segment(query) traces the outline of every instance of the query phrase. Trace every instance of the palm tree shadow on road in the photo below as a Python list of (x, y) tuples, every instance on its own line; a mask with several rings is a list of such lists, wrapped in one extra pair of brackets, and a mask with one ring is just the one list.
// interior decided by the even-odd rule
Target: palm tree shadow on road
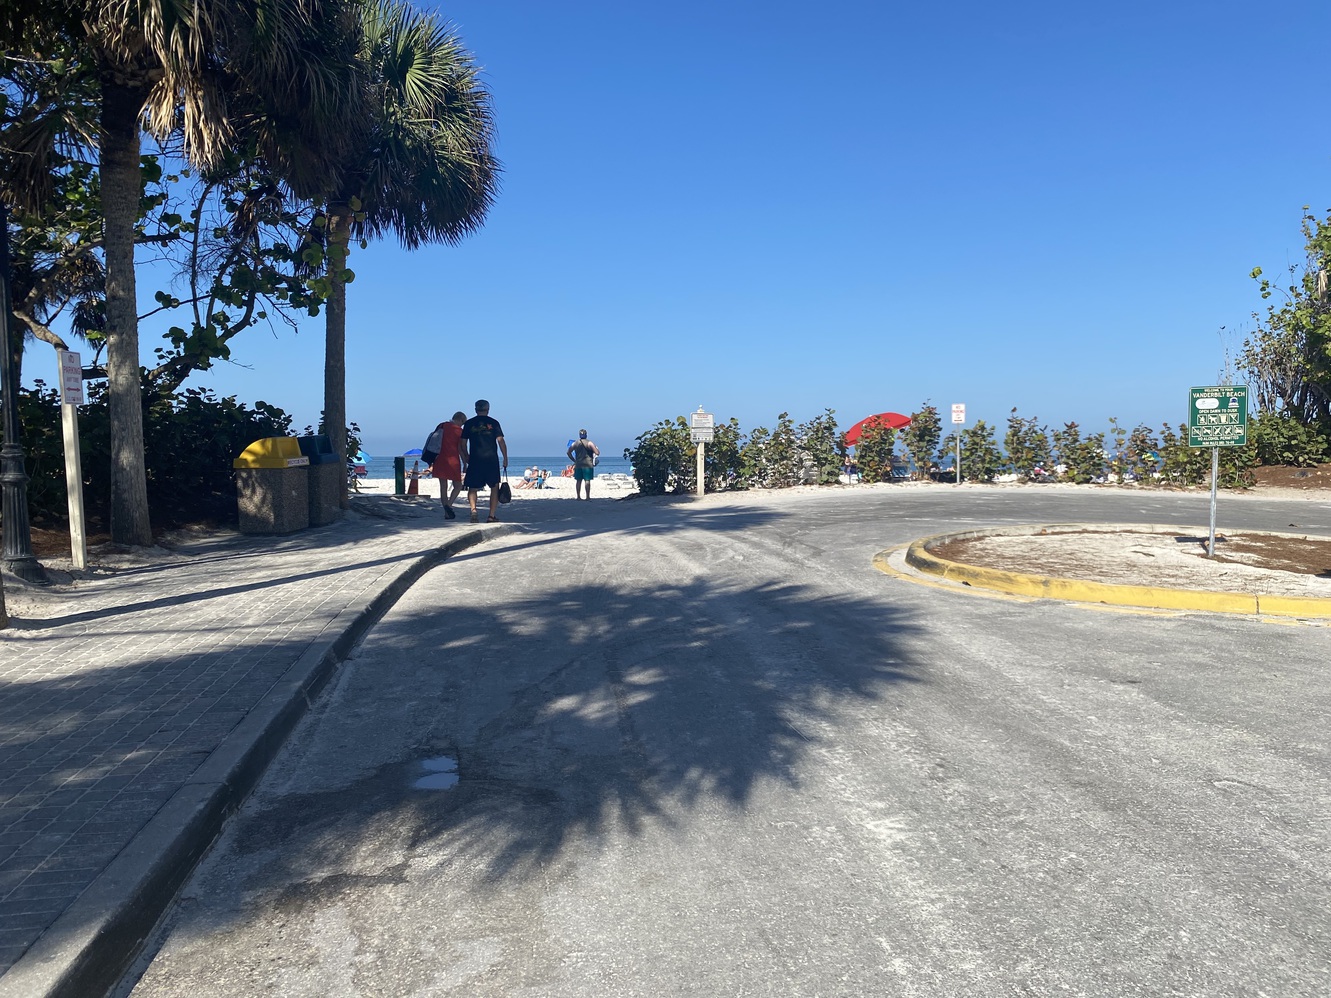
[[(677, 585), (582, 585), (496, 608), (439, 608), (416, 616), (400, 613), (380, 626), (369, 649), (306, 741), (304, 765), (316, 772), (354, 774), (350, 786), (333, 778), (314, 792), (262, 793), (235, 834), (233, 865), (244, 869), (244, 892), (298, 907), (340, 884), (379, 838), (476, 872), (493, 888), (559, 867), (570, 848), (678, 827), (720, 807), (740, 813), (772, 782), (800, 791), (805, 760), (837, 739), (847, 715), (889, 708), (895, 685), (919, 680), (902, 641), (916, 631), (897, 607), (781, 581), (750, 588), (703, 580)], [(457, 758), (460, 782), (448, 792), (423, 792), (410, 787), (418, 760), (443, 754)], [(366, 764), (375, 754), (355, 748), (383, 742), (391, 731), (408, 731), (391, 761)]]

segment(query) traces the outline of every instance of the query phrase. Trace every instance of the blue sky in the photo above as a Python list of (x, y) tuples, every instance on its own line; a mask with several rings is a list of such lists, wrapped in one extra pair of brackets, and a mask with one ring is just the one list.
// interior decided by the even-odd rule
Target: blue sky
[[(1188, 386), (1212, 383), (1261, 304), (1248, 272), (1259, 264), (1270, 274), (1302, 258), (1301, 207), (1331, 208), (1331, 138), (1318, 119), (1331, 7), (1322, 1), (1053, 3), (693, 2), (470, 0), (438, 4), (483, 65), (497, 115), (504, 188), (484, 230), (458, 247), (405, 252), (387, 241), (353, 254), (348, 323), (348, 415), (362, 425), (371, 454), (419, 444), (433, 423), (485, 395), (517, 454), (556, 454), (579, 425), (615, 451), (657, 420), (704, 406), (749, 428), (788, 410), (798, 421), (833, 407), (844, 427), (873, 412), (966, 402), (969, 416), (1002, 425), (1011, 406), (1052, 424), (1183, 421)], [(249, 331), (233, 345), (236, 362), (197, 382), (287, 408), (303, 426), (321, 409), (322, 318), (288, 329)]]

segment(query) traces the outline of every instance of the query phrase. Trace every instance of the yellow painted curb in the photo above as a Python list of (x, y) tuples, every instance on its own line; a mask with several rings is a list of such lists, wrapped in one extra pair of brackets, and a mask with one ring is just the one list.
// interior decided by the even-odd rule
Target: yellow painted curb
[[(975, 530), (935, 535), (912, 542), (906, 549), (905, 562), (920, 571), (947, 580), (996, 591), (1029, 597), (1122, 606), (1313, 618), (1331, 618), (1331, 598), (1263, 595), (1101, 583), (1006, 571), (962, 564), (939, 557), (928, 550), (931, 545), (995, 534), (1032, 534), (1051, 531), (1089, 530), (1100, 533), (1121, 532), (1179, 532), (1180, 528), (1163, 528), (1144, 525), (1102, 525), (1063, 524), (987, 530)], [(1262, 531), (1244, 531), (1245, 535), (1294, 536)]]

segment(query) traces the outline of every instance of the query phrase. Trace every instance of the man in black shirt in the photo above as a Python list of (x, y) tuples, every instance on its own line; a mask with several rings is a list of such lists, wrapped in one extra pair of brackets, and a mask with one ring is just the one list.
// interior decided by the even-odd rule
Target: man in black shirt
[(470, 522), (478, 523), (477, 494), (481, 487), (489, 487), (490, 508), (489, 522), (497, 522), (498, 488), (501, 476), (500, 453), (505, 475), (508, 457), (507, 447), (500, 424), (489, 415), (490, 404), (482, 398), (475, 403), (476, 415), (463, 424), (459, 444), (459, 456), (464, 473), (464, 485), (467, 490), (470, 509)]

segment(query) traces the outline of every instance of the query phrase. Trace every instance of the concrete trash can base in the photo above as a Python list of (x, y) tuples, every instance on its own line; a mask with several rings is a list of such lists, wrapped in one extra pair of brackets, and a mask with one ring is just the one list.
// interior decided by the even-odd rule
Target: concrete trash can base
[(310, 524), (309, 471), (309, 458), (301, 454), (295, 438), (262, 438), (251, 443), (233, 463), (236, 478), (239, 526), (241, 532), (249, 534), (286, 534), (307, 528)]
[(309, 468), (309, 522), (311, 526), (322, 526), (333, 522), (341, 516), (341, 487), (344, 474), (344, 466), (335, 460), (334, 462), (312, 463)]

